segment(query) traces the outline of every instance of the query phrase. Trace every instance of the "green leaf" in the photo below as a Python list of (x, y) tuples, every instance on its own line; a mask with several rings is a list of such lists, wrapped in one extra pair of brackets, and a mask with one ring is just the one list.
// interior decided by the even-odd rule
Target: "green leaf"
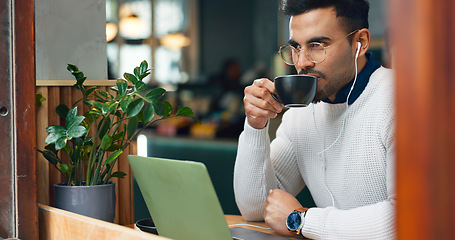
[(136, 116), (142, 109), (142, 108), (144, 105), (144, 100), (140, 98), (138, 98), (130, 103), (127, 108), (127, 117), (131, 118), (132, 117)]
[(145, 78), (146, 76), (150, 75), (150, 71), (148, 71), (144, 73), (139, 76), (139, 80), (140, 78), (141, 80)]
[(53, 144), (49, 144), (45, 146), (45, 149), (50, 151), (54, 153), (54, 155), (57, 155), (58, 151), (55, 149), (55, 145)]
[(64, 104), (61, 104), (56, 107), (56, 113), (62, 118), (66, 118), (67, 115), (70, 110), (68, 106)]
[(127, 91), (128, 85), (126, 81), (122, 79), (118, 79), (116, 83), (118, 91), (118, 93), (120, 96), (124, 96), (125, 95)]
[[(86, 77), (83, 77), (83, 73), (82, 72), (82, 77), (76, 77), (77, 81), (76, 85), (78, 85), (82, 86), (84, 82), (86, 79)], [(83, 89), (82, 92), (84, 92)]]
[(118, 150), (122, 149), (122, 145), (113, 143), (106, 151), (112, 152)]
[(92, 92), (96, 90), (97, 88), (98, 87), (94, 86), (90, 88), (86, 91), (86, 96), (89, 96)]
[(61, 164), (60, 165), (60, 169), (63, 173), (67, 173), (71, 172), (71, 169), (73, 168), (71, 168), (67, 165), (63, 163)]
[(172, 109), (173, 109), (171, 104), (168, 101), (164, 100), (163, 103), (164, 107), (164, 111), (165, 115), (163, 116), (169, 116), (172, 111)]
[(151, 101), (153, 101), (157, 100), (163, 96), (166, 92), (166, 90), (162, 88), (155, 88), (146, 94), (146, 98)]
[(76, 107), (72, 109), (71, 109), (66, 116), (65, 122), (67, 129), (70, 129), (76, 126), (80, 125), (85, 118), (84, 116), (78, 116), (77, 113), (77, 107)]
[(191, 108), (187, 107), (179, 107), (177, 111), (177, 115), (180, 116), (192, 117), (194, 113), (193, 112)]
[(73, 140), (74, 144), (78, 146), (82, 146), (84, 142), (84, 139), (80, 137), (75, 137)]
[(36, 93), (36, 105), (38, 108), (41, 107), (42, 104), (46, 99), (47, 98), (43, 97), (42, 93)]
[(134, 85), (137, 92), (139, 92), (147, 89), (147, 85), (143, 82), (141, 81), (139, 81)]
[(100, 102), (92, 100), (85, 100), (84, 103), (90, 107), (94, 107), (100, 109), (102, 108), (102, 104)]
[(127, 131), (127, 138), (130, 139), (132, 137), (136, 130), (138, 126), (138, 117), (136, 116), (132, 118), (131, 117), (129, 121), (128, 120)]
[(119, 104), (115, 101), (111, 101), (107, 102), (103, 104), (101, 109), (103, 114), (110, 113), (116, 109), (118, 105)]
[(84, 76), (83, 72), (79, 71), (75, 71), (70, 73), (72, 73), (72, 74), (76, 79), (78, 83), (78, 85), (80, 85), (82, 84), (79, 84), (79, 80), (83, 79), (84, 77)]
[(98, 89), (96, 89), (95, 92), (100, 95), (106, 99), (103, 100), (108, 99), (114, 99), (114, 98), (111, 94), (106, 91)]
[(61, 160), (57, 157), (56, 156), (52, 151), (46, 150), (42, 151), (40, 150), (36, 150), (39, 152), (43, 155), (43, 157), (47, 159), (52, 165), (56, 166), (60, 161)]
[(87, 129), (83, 126), (78, 126), (74, 127), (70, 128), (72, 129), (68, 129), (67, 136), (69, 139), (73, 138), (77, 138), (81, 137), (87, 133)]
[(46, 138), (45, 141), (46, 144), (55, 144), (59, 139), (63, 137), (65, 138), (66, 136), (66, 132), (65, 131), (63, 132), (50, 133)]
[(100, 146), (101, 149), (103, 150), (107, 150), (110, 146), (111, 145), (113, 140), (112, 138), (109, 134), (105, 134), (102, 139)]
[(134, 70), (134, 74), (138, 79), (140, 75), (140, 68), (139, 67), (135, 67)]
[(89, 142), (93, 141), (93, 138), (91, 137), (86, 138), (84, 139), (83, 144), (89, 143)]
[(67, 70), (71, 72), (71, 73), (74, 72), (79, 71), (78, 67), (72, 64), (68, 64), (67, 66)]
[(111, 127), (111, 118), (107, 117), (105, 117), (99, 122), (101, 129), (99, 134), (100, 138), (102, 138), (106, 135), (108, 135), (108, 133)]
[(116, 172), (115, 172), (111, 174), (111, 178), (114, 177), (118, 178), (122, 178), (122, 179), (127, 175), (123, 172), (118, 171)]
[(141, 75), (145, 73), (145, 71), (146, 73), (148, 69), (148, 65), (147, 61), (143, 60), (145, 61), (142, 61), (139, 68), (140, 68), (139, 75)]
[(160, 116), (164, 116), (165, 114), (165, 108), (163, 103), (158, 101), (155, 101), (152, 103), (155, 110), (155, 113)]
[(77, 116), (73, 118), (68, 122), (66, 123), (68, 131), (72, 130), (72, 129), (77, 127), (80, 126), (80, 125), (85, 118), (84, 116)]
[(60, 137), (55, 143), (55, 149), (58, 150), (62, 149), (63, 148), (66, 146), (66, 142), (67, 140), (65, 135), (64, 137)]
[(125, 79), (131, 82), (135, 85), (138, 81), (138, 79), (132, 74), (128, 73), (124, 73), (124, 75), (123, 75)]
[(120, 101), (120, 106), (122, 110), (122, 111), (126, 112), (128, 108), (128, 106), (132, 101), (132, 100), (131, 96), (128, 97), (121, 100)]
[(46, 128), (46, 132), (50, 133), (54, 133), (65, 132), (66, 130), (66, 128), (62, 126), (58, 125), (52, 125)]
[(124, 131), (121, 131), (117, 133), (112, 136), (113, 137), (113, 141), (117, 141), (117, 140), (122, 138), (123, 137), (125, 133)]
[(155, 113), (155, 111), (152, 104), (147, 104), (144, 109), (142, 117), (143, 117), (143, 122), (146, 123), (150, 122), (153, 118)]
[(103, 165), (104, 165), (104, 166), (108, 164), (119, 157), (123, 152), (124, 151), (118, 150), (116, 151), (109, 156), (106, 160)]
[(72, 109), (70, 109), (65, 117), (66, 119), (70, 119), (75, 117), (75, 115), (76, 117), (78, 113), (77, 108), (77, 106)]

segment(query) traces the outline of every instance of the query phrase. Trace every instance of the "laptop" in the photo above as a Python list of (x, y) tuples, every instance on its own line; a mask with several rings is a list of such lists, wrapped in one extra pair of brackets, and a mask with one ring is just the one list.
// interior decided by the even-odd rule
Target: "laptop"
[(133, 172), (148, 209), (157, 229), (159, 235), (173, 239), (180, 240), (211, 240), (216, 239), (222, 240), (243, 239), (248, 240), (265, 239), (276, 240), (289, 239), (284, 237), (269, 234), (240, 227), (229, 228), (226, 221), (208, 172), (204, 164), (199, 162), (129, 155), (128, 159)]

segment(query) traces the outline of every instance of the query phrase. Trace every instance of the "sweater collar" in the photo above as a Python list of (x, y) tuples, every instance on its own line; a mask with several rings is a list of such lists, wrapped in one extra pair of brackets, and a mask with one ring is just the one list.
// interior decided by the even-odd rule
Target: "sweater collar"
[[(378, 69), (382, 65), (377, 61), (375, 59), (372, 52), (368, 52), (365, 54), (368, 60), (366, 64), (357, 77), (356, 83), (350, 95), (348, 104), (351, 105), (361, 94), (366, 87), (369, 81), (369, 79), (373, 72)], [(352, 79), (342, 90), (337, 93), (333, 102), (327, 98), (322, 100), (323, 102), (335, 104), (342, 103), (346, 102), (347, 97), (351, 88), (353, 84), (354, 79)]]

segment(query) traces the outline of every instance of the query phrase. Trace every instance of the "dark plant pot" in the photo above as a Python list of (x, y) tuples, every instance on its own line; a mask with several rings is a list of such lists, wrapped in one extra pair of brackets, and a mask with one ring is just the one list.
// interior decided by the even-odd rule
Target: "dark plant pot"
[(103, 185), (83, 186), (68, 186), (64, 183), (54, 184), (54, 197), (55, 207), (72, 212), (94, 218), (110, 222), (113, 222), (115, 217), (115, 207), (116, 203), (115, 186), (115, 182), (109, 182)]

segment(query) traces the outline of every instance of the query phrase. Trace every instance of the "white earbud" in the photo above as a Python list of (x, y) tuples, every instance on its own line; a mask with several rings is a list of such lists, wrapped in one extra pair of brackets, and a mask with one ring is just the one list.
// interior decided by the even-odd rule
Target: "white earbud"
[(355, 56), (356, 60), (358, 58), (361, 46), (361, 44), (359, 41), (358, 44), (357, 51)]

